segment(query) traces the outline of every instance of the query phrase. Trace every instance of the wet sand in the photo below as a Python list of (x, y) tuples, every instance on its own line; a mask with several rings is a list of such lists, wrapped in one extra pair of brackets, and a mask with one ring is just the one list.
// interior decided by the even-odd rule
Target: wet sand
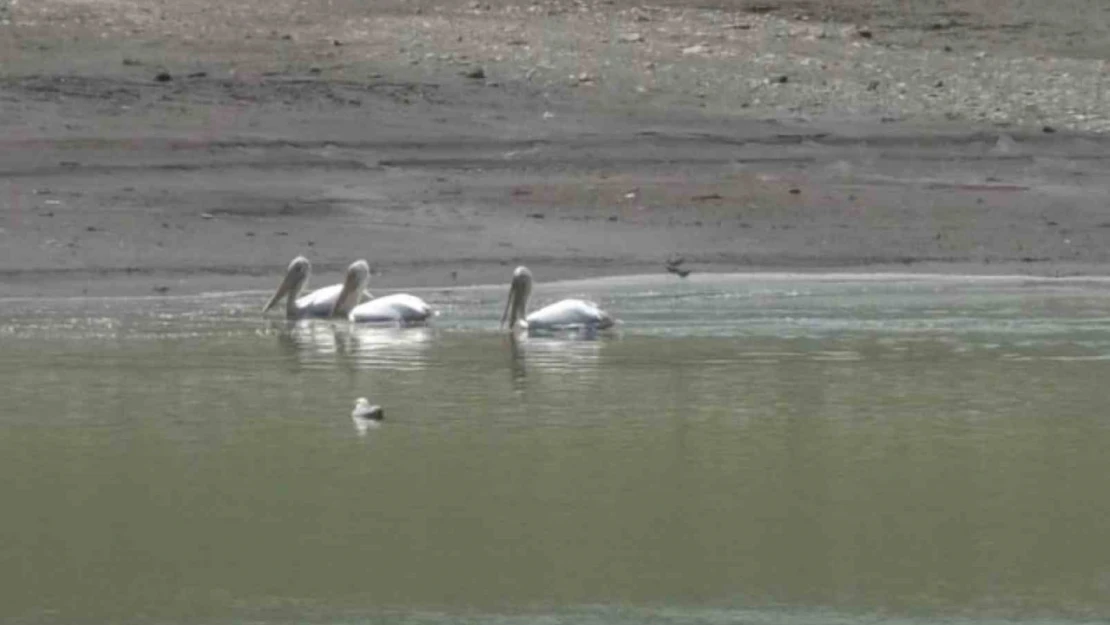
[[(292, 256), (308, 255), (321, 281), (330, 282), (353, 258), (368, 259), (377, 289), (504, 282), (515, 264), (529, 264), (539, 280), (662, 272), (666, 259), (681, 255), (694, 272), (872, 270), (1059, 275), (1104, 275), (1110, 234), (1102, 81), (1099, 39), (1100, 20), (1043, 6), (1044, 15), (946, 13), (930, 3), (909, 17), (843, 3), (746, 3), (740, 8), (694, 9), (682, 3), (333, 3), (322, 13), (316, 3), (183, 3), (157, 8), (116, 0), (87, 5), (47, 0), (1, 10), (0, 149), (0, 296), (176, 294), (270, 287)], [(1033, 107), (1012, 95), (1026, 87)]]

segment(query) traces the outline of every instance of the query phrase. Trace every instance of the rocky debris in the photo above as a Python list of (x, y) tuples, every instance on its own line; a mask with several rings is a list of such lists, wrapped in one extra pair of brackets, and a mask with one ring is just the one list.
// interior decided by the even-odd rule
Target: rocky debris
[[(777, 3), (746, 7), (742, 13), (673, 3), (660, 6), (633, 5), (596, 0), (538, 0), (528, 3), (435, 3), (419, 11), (367, 15), (339, 12), (305, 16), (292, 0), (274, 0), (289, 19), (251, 23), (260, 8), (251, 3), (218, 3), (200, 15), (174, 3), (143, 11), (140, 3), (101, 3), (95, 16), (84, 15), (68, 2), (20, 3), (21, 20), (47, 25), (67, 40), (85, 31), (99, 38), (139, 41), (150, 37), (189, 50), (211, 45), (256, 68), (251, 72), (306, 71), (308, 67), (357, 67), (370, 58), (392, 72), (468, 71), (471, 78), (482, 81), (489, 74), (527, 80), (531, 86), (545, 90), (597, 85), (599, 89), (577, 89), (577, 97), (596, 98), (601, 105), (698, 106), (756, 117), (789, 113), (805, 117), (846, 114), (907, 120), (948, 120), (1087, 131), (1110, 131), (1110, 107), (1104, 105), (1108, 74), (1101, 56), (1073, 54), (1070, 29), (1038, 48), (1020, 40), (1040, 42), (1038, 29), (1006, 29), (1007, 21), (991, 31), (999, 37), (968, 38), (971, 19), (923, 12), (902, 29), (887, 28), (888, 17), (876, 15), (870, 23), (827, 21), (836, 10), (791, 11)], [(1089, 47), (1096, 40), (1093, 27), (1076, 35)], [(276, 57), (262, 42), (289, 42)], [(791, 88), (778, 90), (785, 76)], [(247, 23), (273, 24), (243, 29)], [(196, 62), (186, 56), (172, 61)], [(586, 70), (589, 80), (576, 78)]]
[(570, 77), (571, 82), (576, 85), (587, 86), (595, 84), (598, 81), (596, 76), (587, 72), (582, 72), (575, 76)]

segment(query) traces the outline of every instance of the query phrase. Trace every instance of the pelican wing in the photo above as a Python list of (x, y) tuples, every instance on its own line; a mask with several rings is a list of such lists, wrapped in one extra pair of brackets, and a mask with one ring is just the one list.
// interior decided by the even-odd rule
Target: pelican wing
[(356, 306), (349, 314), (349, 319), (354, 322), (371, 323), (391, 322), (406, 323), (417, 323), (426, 321), (433, 313), (431, 307), (420, 298), (407, 294), (396, 294), (377, 298)]
[(526, 321), (529, 328), (593, 327), (601, 329), (610, 327), (613, 323), (612, 317), (592, 302), (576, 299), (566, 299), (547, 306), (526, 316)]

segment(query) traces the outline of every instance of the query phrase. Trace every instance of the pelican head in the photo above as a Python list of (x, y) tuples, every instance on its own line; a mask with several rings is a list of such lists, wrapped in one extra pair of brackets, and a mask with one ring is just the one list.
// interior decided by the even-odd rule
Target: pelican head
[(346, 317), (358, 304), (365, 293), (365, 289), (370, 277), (370, 269), (366, 260), (357, 260), (348, 267), (341, 290), (331, 311), (330, 317)]
[(291, 307), (299, 293), (307, 282), (311, 272), (311, 265), (308, 259), (303, 256), (298, 256), (289, 263), (286, 274), (277, 290), (264, 307), (263, 312), (266, 312), (273, 308), (282, 297), (288, 296), (288, 302)]
[(384, 417), (384, 411), (379, 405), (371, 405), (365, 397), (359, 397), (356, 401), (354, 410), (352, 412), (352, 418), (359, 420), (383, 421)]
[(525, 321), (527, 304), (532, 290), (532, 274), (525, 266), (519, 266), (514, 271), (506, 304), (501, 320), (501, 326), (504, 327), (507, 321), (510, 331), (516, 327), (527, 327), (527, 322)]

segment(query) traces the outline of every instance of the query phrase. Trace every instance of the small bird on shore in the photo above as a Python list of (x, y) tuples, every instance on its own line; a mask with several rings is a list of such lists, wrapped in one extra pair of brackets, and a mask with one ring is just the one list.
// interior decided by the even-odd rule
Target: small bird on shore
[(681, 278), (687, 277), (692, 271), (688, 269), (682, 269), (681, 266), (686, 260), (680, 256), (673, 256), (667, 259), (665, 266), (666, 271), (677, 275)]

